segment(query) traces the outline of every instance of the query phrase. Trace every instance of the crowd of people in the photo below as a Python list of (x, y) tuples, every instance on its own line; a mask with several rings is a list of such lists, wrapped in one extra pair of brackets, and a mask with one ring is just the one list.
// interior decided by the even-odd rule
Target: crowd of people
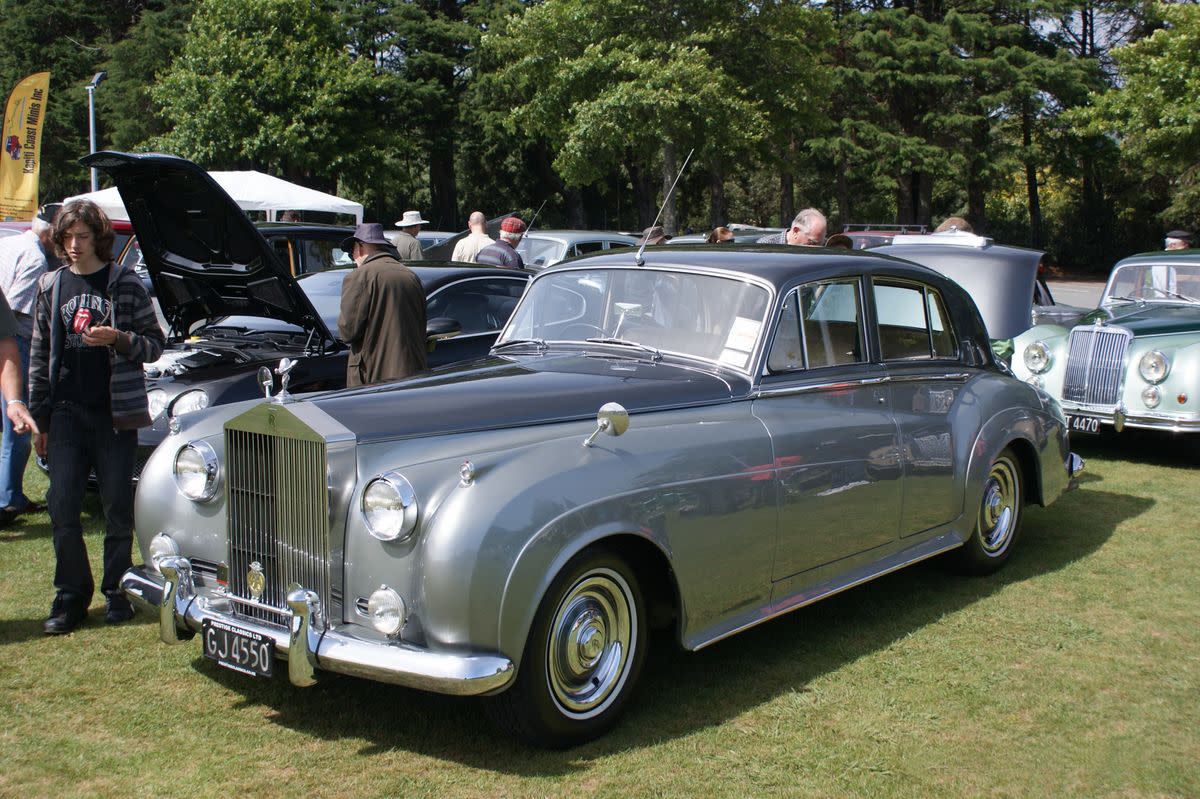
[[(3, 440), (0, 449), (0, 527), (12, 524), (21, 515), (49, 511), (55, 555), (54, 598), (43, 628), (47, 634), (67, 634), (83, 623), (95, 590), (81, 523), (83, 500), (91, 474), (98, 484), (105, 522), (100, 589), (106, 600), (105, 623), (118, 624), (133, 618), (134, 610), (120, 589), (120, 578), (131, 565), (133, 522), (133, 474), (138, 428), (152, 424), (142, 365), (159, 359), (165, 343), (150, 297), (132, 268), (113, 261), (114, 234), (110, 220), (96, 204), (84, 200), (40, 211), (26, 232), (0, 240), (0, 407), (3, 411)], [(361, 223), (341, 245), (357, 266), (343, 283), (338, 330), (350, 349), (346, 386), (361, 386), (405, 377), (426, 368), (426, 296), (420, 280), (406, 264), (423, 258), (417, 235), (427, 222), (418, 211), (405, 211), (391, 240), (379, 223)], [(518, 246), (528, 227), (517, 215), (502, 219), (497, 240), (488, 236), (486, 216), (477, 210), (469, 216), (469, 233), (455, 244), (452, 260), (512, 268), (525, 267)], [(801, 210), (784, 231), (759, 237), (756, 243), (801, 246), (852, 246), (849, 238), (839, 233), (827, 239), (827, 218), (815, 207)], [(52, 464), (45, 507), (25, 495), (23, 478), (31, 448)], [(644, 229), (637, 246), (663, 245), (672, 239), (660, 224)], [(1187, 249), (1193, 241), (1189, 231), (1173, 230), (1166, 234), (1166, 250)], [(707, 244), (732, 244), (735, 234), (722, 225), (706, 235)], [(936, 230), (971, 232), (971, 225), (961, 217), (949, 217)]]

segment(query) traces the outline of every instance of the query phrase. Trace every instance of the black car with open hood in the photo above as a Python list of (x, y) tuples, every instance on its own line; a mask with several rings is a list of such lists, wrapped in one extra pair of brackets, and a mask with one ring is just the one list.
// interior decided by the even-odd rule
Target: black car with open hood
[[(289, 373), (289, 392), (298, 393), (344, 388), (349, 349), (337, 336), (342, 281), (355, 264), (338, 246), (354, 229), (346, 226), (322, 226), (320, 231), (309, 230), (303, 246), (312, 247), (311, 236), (324, 236), (322, 270), (293, 277), (272, 233), (253, 224), (229, 195), (196, 164), (172, 155), (101, 152), (82, 161), (111, 175), (129, 212), (162, 313), (169, 326), (167, 347), (159, 361), (145, 365), (153, 425), (140, 431), (137, 472), (152, 449), (166, 436), (170, 416), (262, 395), (256, 376), (261, 366), (276, 368), (284, 357), (296, 362)], [(420, 261), (411, 266), (426, 291), (431, 369), (486, 354), (524, 290), (530, 274), (515, 270), (445, 262)]]

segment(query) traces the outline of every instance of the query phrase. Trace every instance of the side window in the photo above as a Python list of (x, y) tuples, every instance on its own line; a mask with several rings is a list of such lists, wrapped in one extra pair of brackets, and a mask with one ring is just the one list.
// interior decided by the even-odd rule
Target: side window
[(768, 370), (772, 373), (791, 371), (805, 368), (803, 342), (800, 332), (797, 291), (792, 291), (788, 296), (783, 306), (767, 363)]
[(858, 279), (803, 285), (799, 290), (802, 332), (808, 369), (863, 362), (867, 359), (862, 336), (862, 315)]
[(598, 241), (581, 241), (576, 244), (576, 254), (583, 254), (601, 251), (604, 247), (604, 242)]
[(884, 360), (909, 360), (956, 356), (954, 339), (941, 298), (936, 292), (920, 285), (878, 282), (873, 285), (879, 324), (880, 341)]
[(349, 264), (353, 261), (348, 254), (342, 251), (336, 242), (322, 239), (304, 239), (293, 242), (301, 256), (301, 263), (298, 267), (305, 273), (318, 272)]
[(866, 354), (862, 345), (862, 317), (857, 280), (852, 279), (805, 285), (794, 291), (785, 300), (767, 362), (767, 370), (773, 373), (863, 362)]
[(501, 279), (488, 280), (467, 280), (445, 287), (429, 298), (427, 308), (427, 318), (447, 317), (457, 320), (461, 326), (461, 334), (495, 332), (506, 323), (524, 289), (524, 282)]
[(140, 245), (137, 239), (133, 238), (129, 242), (120, 261), (123, 266), (132, 267), (144, 266)]

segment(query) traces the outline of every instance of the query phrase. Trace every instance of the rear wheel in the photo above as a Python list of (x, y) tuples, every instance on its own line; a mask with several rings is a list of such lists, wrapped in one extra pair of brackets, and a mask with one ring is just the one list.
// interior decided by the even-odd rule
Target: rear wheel
[(1019, 461), (1011, 449), (1005, 449), (993, 462), (984, 483), (982, 495), (977, 509), (976, 522), (971, 538), (955, 553), (955, 563), (963, 571), (974, 574), (990, 574), (1003, 566), (1019, 533), (1024, 501), (1022, 475)]
[(509, 733), (540, 746), (557, 749), (570, 747), (602, 735), (617, 721), (634, 687), (644, 660), (646, 644), (646, 623), (643, 598), (634, 572), (624, 560), (606, 551), (582, 552), (558, 575), (539, 607), (516, 680), (510, 689), (489, 701), (488, 707), (494, 721)]

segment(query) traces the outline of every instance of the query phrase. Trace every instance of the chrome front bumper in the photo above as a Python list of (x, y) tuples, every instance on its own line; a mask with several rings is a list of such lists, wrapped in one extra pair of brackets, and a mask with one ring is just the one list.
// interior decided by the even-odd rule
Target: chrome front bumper
[(358, 638), (326, 626), (317, 594), (298, 586), (286, 597), (292, 613), (289, 631), (231, 615), (215, 600), (197, 593), (193, 586), (190, 561), (182, 557), (169, 557), (161, 561), (161, 576), (144, 567), (133, 567), (124, 574), (120, 585), (131, 601), (159, 617), (159, 638), (170, 645), (193, 637), (206, 619), (222, 621), (274, 639), (276, 652), (287, 659), (289, 679), (295, 686), (306, 687), (316, 683), (318, 669), (439, 693), (458, 695), (476, 695), (494, 692), (506, 687), (515, 674), (513, 661), (499, 655), (438, 653), (403, 642), (383, 642)]
[(1164, 413), (1146, 412), (1139, 414), (1130, 414), (1124, 407), (1110, 408), (1100, 408), (1089, 405), (1081, 405), (1059, 400), (1064, 413), (1073, 416), (1095, 418), (1100, 424), (1113, 427), (1116, 432), (1122, 432), (1125, 428), (1158, 430), (1177, 433), (1200, 432), (1200, 420), (1190, 413), (1185, 416), (1179, 414), (1173, 415)]

